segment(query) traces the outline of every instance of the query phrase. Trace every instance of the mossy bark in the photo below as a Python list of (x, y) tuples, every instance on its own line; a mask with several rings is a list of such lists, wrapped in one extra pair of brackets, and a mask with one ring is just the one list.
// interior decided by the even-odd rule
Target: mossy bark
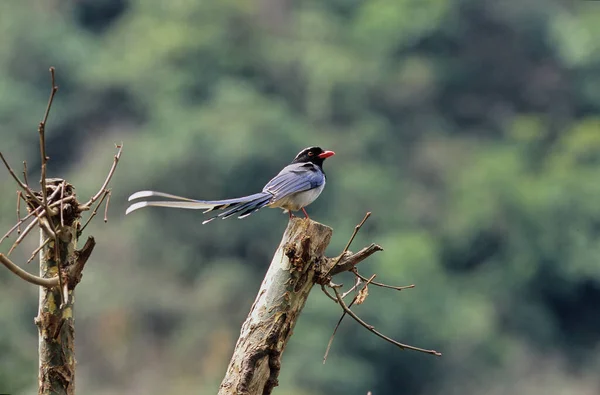
[(331, 239), (332, 229), (324, 225), (306, 219), (294, 218), (289, 223), (248, 316), (244, 323), (225, 377), (222, 381), (218, 395), (239, 395), (270, 394), (274, 387), (278, 385), (278, 376), (281, 364), (281, 356), (314, 283), (316, 269), (324, 260), (324, 252)]

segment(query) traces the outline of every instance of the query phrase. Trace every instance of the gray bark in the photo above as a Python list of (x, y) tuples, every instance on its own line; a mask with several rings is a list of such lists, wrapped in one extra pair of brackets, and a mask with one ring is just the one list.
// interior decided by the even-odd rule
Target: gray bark
[(315, 282), (315, 273), (319, 266), (327, 263), (323, 254), (330, 241), (332, 229), (324, 225), (305, 219), (295, 218), (290, 220), (248, 316), (244, 323), (225, 377), (220, 386), (218, 395), (270, 394), (274, 387), (278, 385), (278, 376), (281, 364), (281, 357), (302, 309)]

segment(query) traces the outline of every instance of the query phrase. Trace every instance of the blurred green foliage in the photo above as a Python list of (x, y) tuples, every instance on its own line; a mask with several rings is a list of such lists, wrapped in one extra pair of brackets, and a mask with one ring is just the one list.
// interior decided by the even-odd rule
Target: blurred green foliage
[[(600, 6), (594, 1), (390, 0), (360, 1), (220, 0), (33, 0), (0, 2), (0, 148), (17, 169), (26, 158), (34, 181), (39, 160), (36, 127), (45, 107), (49, 88), (48, 66), (56, 66), (60, 89), (48, 124), (49, 175), (67, 178), (84, 198), (95, 192), (112, 162), (113, 142), (125, 142), (123, 157), (116, 175), (108, 225), (99, 220), (87, 229), (99, 241), (77, 293), (78, 393), (91, 395), (216, 393), (236, 338), (288, 219), (274, 210), (264, 210), (244, 221), (230, 220), (203, 226), (200, 212), (152, 209), (123, 218), (128, 194), (149, 188), (207, 200), (254, 193), (302, 148), (316, 144), (338, 153), (324, 165), (329, 178), (324, 195), (308, 209), (313, 218), (336, 229), (329, 253), (337, 254), (366, 210), (374, 212), (353, 246), (376, 241), (386, 249), (362, 265), (364, 273), (377, 273), (380, 281), (418, 286), (400, 293), (372, 288), (368, 302), (355, 310), (381, 331), (401, 341), (442, 351), (442, 358), (399, 351), (346, 319), (340, 328), (326, 366), (321, 363), (327, 341), (339, 315), (338, 308), (317, 291), (311, 297), (285, 353), (277, 393), (293, 395), (372, 394), (597, 394), (600, 332), (600, 118)], [(36, 393), (36, 290), (0, 270), (0, 392)], [(0, 170), (0, 229), (8, 229), (14, 221), (14, 183)], [(14, 258), (25, 261), (37, 242), (33, 236)]]

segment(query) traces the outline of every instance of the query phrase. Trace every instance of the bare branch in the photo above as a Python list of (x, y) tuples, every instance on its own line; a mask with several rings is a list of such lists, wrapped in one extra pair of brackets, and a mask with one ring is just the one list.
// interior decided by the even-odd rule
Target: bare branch
[(79, 210), (82, 211), (89, 210), (94, 202), (100, 198), (103, 193), (106, 193), (106, 189), (115, 171), (119, 161), (122, 152), (123, 144), (122, 142), (121, 144), (116, 146), (118, 150), (117, 154), (114, 156), (114, 160), (110, 170), (104, 182), (98, 192), (92, 197), (91, 197), (89, 201), (82, 205), (80, 205)]
[(58, 276), (49, 279), (45, 279), (31, 274), (22, 269), (14, 263), (4, 255), (0, 253), (0, 262), (12, 272), (24, 280), (35, 285), (46, 287), (53, 287), (58, 285)]
[(25, 161), (23, 161), (23, 170), (24, 184), (28, 186), (29, 185), (27, 173), (27, 162)]
[(362, 284), (362, 280), (358, 277), (356, 277), (356, 280), (354, 285), (347, 291), (342, 294), (342, 298), (344, 298), (349, 294), (356, 289)]
[(17, 233), (20, 233), (20, 219), (21, 221), (20, 212), (20, 207), (22, 191), (18, 190), (17, 193)]
[(321, 288), (325, 295), (335, 302), (337, 303), (337, 299), (332, 296), (327, 290), (327, 289), (324, 284), (321, 284)]
[(341, 259), (345, 254), (348, 250), (359, 231), (371, 214), (371, 212), (367, 212), (361, 222), (357, 225), (356, 225), (354, 230), (349, 240), (341, 254), (338, 257), (336, 261), (329, 269), (325, 274), (323, 277), (328, 277), (328, 276), (332, 271), (334, 267), (336, 267)]
[[(327, 346), (325, 354), (323, 360), (323, 364), (325, 364), (329, 352), (336, 333), (342, 321), (346, 314), (346, 311), (344, 311), (338, 321), (331, 336)], [(377, 275), (373, 274), (370, 279), (368, 279), (361, 291), (365, 289), (368, 285)], [(352, 300), (348, 307), (351, 307), (357, 300), (358, 294)], [(345, 293), (344, 295), (348, 294), (353, 289), (358, 285), (358, 281), (355, 286)], [(342, 298), (344, 297), (342, 294)]]
[(341, 295), (337, 289), (338, 288), (333, 288), (336, 297), (338, 302), (345, 312), (349, 315), (362, 326), (379, 337), (393, 344), (402, 349), (416, 351), (433, 355), (437, 356), (441, 356), (442, 354), (434, 350), (429, 350), (416, 347), (400, 343), (377, 331), (372, 325), (368, 324), (356, 315), (345, 303), (341, 297)]
[(357, 225), (356, 225), (352, 235), (342, 253), (342, 254), (346, 252), (349, 248), (355, 237), (368, 218), (371, 216), (371, 212), (366, 212), (365, 216), (361, 222)]
[(53, 101), (55, 95), (58, 90), (58, 87), (55, 82), (55, 68), (50, 66), (49, 70), (51, 77), (51, 92), (46, 109), (44, 115), (43, 120), (41, 121), (44, 125), (45, 126), (46, 125), (49, 114)]
[(64, 200), (63, 202), (64, 196), (64, 190), (66, 185), (66, 181), (63, 180), (63, 181), (60, 187), (60, 191), (61, 196), (60, 201), (60, 219), (61, 227), (64, 227), (64, 213), (63, 215), (64, 209)]
[(51, 240), (50, 238), (46, 238), (44, 242), (41, 243), (39, 247), (35, 249), (31, 256), (26, 263), (27, 264), (28, 264), (35, 259), (35, 257), (43, 247), (47, 245)]
[(107, 197), (105, 206), (104, 217), (104, 222), (106, 223), (108, 220), (107, 216), (108, 212), (109, 205), (111, 196), (111, 190), (107, 190)]
[(35, 209), (36, 210), (31, 211), (28, 215), (19, 221), (12, 227), (8, 230), (6, 234), (0, 239), (0, 244), (6, 239), (10, 236), (11, 233), (27, 220), (35, 214), (39, 210), (41, 210), (41, 206), (40, 206)]
[(41, 177), (40, 182), (41, 186), (42, 200), (43, 205), (49, 215), (55, 215), (50, 211), (49, 211), (47, 206), (46, 185), (46, 169), (47, 159), (45, 143), (45, 129), (54, 97), (58, 89), (55, 83), (55, 71), (54, 67), (50, 67), (51, 83), (51, 91), (46, 109), (42, 121), (38, 124), (38, 129), (40, 144), (41, 166)]
[(38, 222), (39, 221), (33, 220), (25, 229), (19, 236), (15, 241), (9, 250), (7, 254), (7, 256), (11, 256), (10, 255), (14, 250), (22, 241), (29, 233), (35, 226)]
[(31, 196), (36, 202), (40, 206), (42, 206), (42, 202), (35, 196), (34, 192), (17, 177), (13, 170), (8, 163), (1, 152), (0, 153), (0, 158), (11, 175), (15, 180), (20, 187), (25, 191), (27, 195)]
[[(371, 283), (372, 285), (384, 288), (392, 289), (400, 291), (406, 289), (414, 288), (416, 286), (413, 284), (406, 286), (394, 286), (372, 281)], [(354, 268), (352, 271), (356, 276), (362, 280), (367, 280), (367, 278), (363, 276)]]
[(49, 225), (47, 219), (44, 215), (46, 210), (42, 210), (41, 214), (36, 214), (38, 221), (39, 225), (44, 231), (47, 237), (51, 238), (52, 239), (56, 239), (56, 233)]
[(100, 200), (90, 215), (90, 216), (85, 223), (80, 229), (78, 233), (81, 234), (83, 231), (88, 225), (96, 214), (102, 203), (109, 193), (107, 191), (103, 191), (105, 192), (102, 196)]
[[(349, 254), (347, 253), (332, 259), (336, 259), (336, 263), (330, 268), (328, 272), (331, 276), (347, 271), (351, 271), (356, 265), (364, 260), (376, 252), (383, 251), (382, 247), (376, 244), (372, 244), (368, 246), (353, 254)], [(327, 276), (321, 276), (320, 280), (327, 281)]]

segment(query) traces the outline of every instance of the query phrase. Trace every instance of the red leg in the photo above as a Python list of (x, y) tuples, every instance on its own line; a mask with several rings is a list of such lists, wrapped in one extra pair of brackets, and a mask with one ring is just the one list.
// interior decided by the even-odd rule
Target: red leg
[(302, 210), (304, 214), (306, 219), (309, 219), (309, 217), (307, 213), (303, 207)]
[(295, 217), (294, 215), (293, 215), (291, 210), (288, 210), (290, 220), (291, 219)]

